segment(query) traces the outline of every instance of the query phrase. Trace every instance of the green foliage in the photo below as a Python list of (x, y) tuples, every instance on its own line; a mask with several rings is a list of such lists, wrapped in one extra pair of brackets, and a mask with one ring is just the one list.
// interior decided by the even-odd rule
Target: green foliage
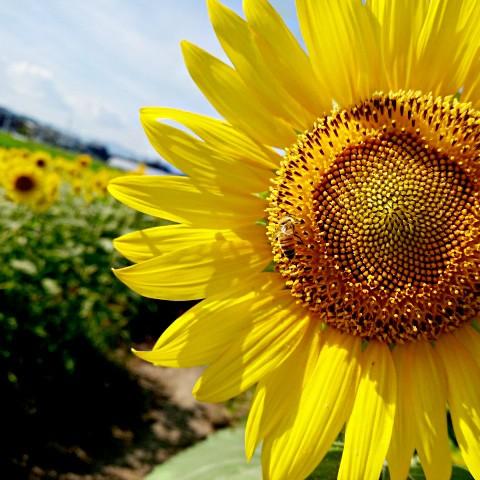
[(68, 159), (74, 158), (77, 154), (73, 152), (65, 150), (45, 144), (31, 141), (26, 139), (15, 137), (5, 132), (0, 132), (0, 147), (7, 148), (24, 148), (28, 150), (35, 151), (40, 150), (45, 151), (49, 153), (54, 156), (61, 156)]
[(185, 480), (189, 479), (202, 480), (248, 480), (259, 480), (261, 476), (260, 456), (257, 451), (250, 463), (246, 461), (243, 447), (244, 431), (242, 427), (230, 430), (223, 430), (211, 436), (206, 440), (180, 453), (164, 464), (155, 468), (151, 474), (147, 476), (144, 480)]
[[(192, 447), (180, 453), (164, 464), (155, 468), (151, 474), (147, 476), (145, 480), (185, 480), (189, 479), (204, 480), (223, 480), (227, 479), (240, 480), (248, 479), (261, 480), (261, 463), (259, 449), (254, 455), (250, 462), (246, 461), (244, 451), (244, 428), (239, 428), (223, 430), (216, 433), (203, 442)], [(336, 480), (342, 451), (342, 444), (334, 444), (322, 463), (315, 472), (308, 478), (312, 480)]]
[(59, 354), (63, 357), (63, 367), (68, 371), (75, 369), (76, 360), (68, 347), (78, 341), (87, 342), (101, 352), (108, 353), (122, 341), (128, 341), (126, 322), (137, 314), (141, 298), (116, 279), (111, 272), (112, 265), (118, 265), (122, 260), (112, 247), (112, 239), (123, 233), (152, 225), (150, 219), (127, 208), (108, 198), (87, 204), (81, 198), (65, 195), (45, 213), (36, 213), (27, 208), (2, 200), (0, 204), (0, 322), (0, 375), (6, 375), (12, 384), (29, 380), (20, 374), (21, 366), (34, 356), (42, 362)]
[(316, 469), (308, 478), (310, 480), (336, 480), (340, 464), (342, 454), (343, 450), (343, 444), (340, 442), (335, 442), (329, 451), (326, 455), (321, 463)]
[[(54, 157), (61, 157), (68, 160), (73, 160), (81, 153), (76, 151), (67, 150), (47, 144), (32, 141), (26, 138), (15, 137), (8, 133), (0, 131), (0, 148), (20, 148), (28, 150), (32, 152), (39, 151), (47, 152)], [(95, 171), (105, 168), (105, 163), (94, 157), (90, 168)]]
[[(451, 480), (474, 480), (470, 473), (465, 469), (459, 466), (454, 465), (452, 469), (452, 473)], [(409, 475), (409, 480), (426, 480), (426, 477), (421, 466), (419, 462), (414, 462), (410, 470)], [(385, 480), (389, 480), (388, 476)]]
[[(155, 468), (151, 474), (147, 476), (145, 480), (187, 480), (195, 478), (197, 480), (223, 480), (228, 479), (241, 480), (245, 479), (260, 480), (262, 476), (260, 455), (258, 449), (250, 463), (246, 462), (244, 455), (244, 431), (241, 427), (229, 430), (224, 430), (212, 435), (205, 441), (179, 454), (165, 463)], [(343, 445), (342, 441), (336, 441), (317, 468), (306, 480), (336, 480), (343, 450)], [(417, 457), (414, 457), (408, 480), (425, 480), (424, 474)], [(454, 465), (451, 480), (473, 480), (472, 476), (465, 469)], [(388, 468), (385, 467), (379, 480), (389, 480)]]

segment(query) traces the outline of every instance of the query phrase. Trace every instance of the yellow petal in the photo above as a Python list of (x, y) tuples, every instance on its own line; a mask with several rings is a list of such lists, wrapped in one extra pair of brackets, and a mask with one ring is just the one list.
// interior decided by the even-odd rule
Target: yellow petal
[(435, 0), (428, 2), (424, 0), (374, 0), (367, 2), (381, 26), (379, 44), (382, 55), (383, 67), (387, 77), (389, 89), (417, 89), (426, 92), (432, 91), (434, 95), (452, 95), (462, 86), (466, 84), (467, 71), (476, 59), (479, 45), (479, 24), (480, 15), (474, 1), (459, 2), (454, 0)]
[(295, 142), (296, 136), (294, 130), (282, 119), (274, 115), (263, 107), (241, 79), (236, 71), (203, 50), (187, 42), (182, 42), (182, 46), (185, 62), (191, 76), (199, 88), (210, 102), (222, 116), (226, 118), (231, 124), (261, 143), (280, 148), (288, 146)]
[(180, 224), (175, 224), (149, 228), (129, 233), (121, 236), (114, 240), (114, 247), (125, 257), (135, 263), (142, 262), (150, 259), (159, 255), (165, 254), (202, 243), (214, 242), (216, 238), (224, 238), (227, 240), (232, 241), (244, 239), (252, 242), (252, 244), (258, 244), (260, 249), (267, 241), (263, 227), (259, 225), (253, 225), (232, 230), (222, 230), (203, 228), (196, 228)]
[(247, 284), (243, 284), (233, 289), (229, 289), (211, 296), (190, 309), (172, 324), (161, 336), (151, 351), (136, 351), (137, 356), (156, 365), (175, 367), (187, 367), (209, 364), (228, 348), (229, 344), (260, 320), (256, 317), (257, 311), (267, 309), (276, 302), (276, 298), (283, 287), (283, 283), (276, 274), (262, 273), (252, 278)]
[(315, 322), (311, 322), (309, 328), (298, 347), (285, 362), (264, 378), (259, 381), (249, 414), (245, 432), (245, 447), (247, 458), (251, 458), (259, 442), (272, 432), (278, 425), (287, 422), (293, 423), (295, 414), (298, 410), (300, 396), (304, 386), (312, 380), (312, 373), (317, 364), (321, 344), (320, 337), (320, 332)]
[[(253, 33), (253, 40), (263, 57), (263, 61), (268, 64), (270, 70), (287, 91), (312, 115), (312, 121), (324, 114), (329, 113), (331, 109), (331, 99), (319, 90), (319, 85), (308, 57), (286, 25), (281, 17), (274, 9), (267, 0), (244, 0), (244, 8), (249, 26)], [(304, 127), (310, 128), (311, 124)]]
[(477, 363), (480, 367), (480, 333), (472, 327), (467, 325), (457, 330), (454, 334), (459, 341), (469, 352), (472, 357)]
[(256, 273), (261, 272), (269, 262), (271, 258), (271, 253), (267, 244), (260, 246), (241, 239), (231, 240), (219, 233), (214, 241), (191, 246), (168, 253), (125, 268), (114, 270), (115, 275), (133, 290), (146, 297), (170, 300), (186, 300), (201, 299), (220, 291), (226, 290), (240, 283), (245, 282)]
[(214, 240), (215, 235), (219, 230), (194, 228), (184, 225), (176, 224), (150, 228), (129, 233), (116, 238), (113, 242), (115, 248), (125, 257), (131, 261), (136, 263), (141, 262), (166, 253), (200, 243), (210, 242)]
[(425, 0), (388, 0), (372, 0), (369, 5), (380, 25), (379, 43), (381, 48), (384, 70), (388, 80), (388, 89), (396, 90), (410, 88), (422, 89), (422, 78), (415, 75), (418, 61), (415, 53), (416, 43), (423, 25), (428, 5)]
[(396, 373), (391, 354), (387, 346), (379, 342), (371, 341), (366, 349), (361, 355), (362, 363), (361, 377), (352, 412), (347, 424), (343, 454), (338, 477), (339, 480), (350, 480), (354, 479), (371, 480), (378, 480), (387, 453), (391, 438), (394, 420), (397, 390)]
[(249, 165), (232, 156), (227, 156), (223, 151), (219, 151), (202, 141), (185, 132), (159, 121), (158, 110), (149, 108), (141, 110), (141, 122), (152, 145), (160, 155), (190, 177), (195, 186), (216, 194), (230, 191), (249, 192), (261, 192), (267, 190), (269, 179), (272, 174), (271, 170), (257, 166)]
[(295, 403), (290, 410), (281, 410), (286, 419), (278, 424), (264, 441), (262, 461), (265, 479), (285, 480), (305, 478), (320, 462), (337, 436), (350, 412), (352, 406), (358, 373), (358, 358), (360, 351), (360, 341), (356, 337), (341, 334), (333, 330), (327, 330), (319, 352), (310, 375), (302, 390), (295, 381), (296, 368), (284, 379), (277, 378), (285, 382), (283, 392), (285, 396), (291, 396)]
[(258, 101), (272, 114), (281, 118), (295, 130), (302, 131), (310, 127), (315, 119), (282, 85), (270, 69), (270, 63), (265, 62), (259, 53), (253, 40), (252, 32), (246, 22), (230, 9), (221, 4), (218, 0), (207, 0), (211, 22), (222, 47), (230, 59), (239, 75), (245, 83), (254, 93), (258, 97)]
[(436, 350), (443, 363), (447, 378), (448, 388), (448, 402), (455, 433), (463, 458), (470, 472), (476, 479), (480, 478), (480, 385), (477, 380), (480, 376), (480, 368), (467, 350), (453, 335), (443, 335), (436, 343)]
[(411, 349), (407, 348), (403, 345), (397, 345), (392, 353), (397, 376), (397, 400), (392, 437), (387, 455), (390, 476), (392, 480), (406, 480), (410, 467), (412, 454), (415, 446), (413, 426), (411, 412), (414, 399), (411, 388), (412, 360)]
[(217, 151), (221, 151), (225, 155), (238, 160), (246, 164), (252, 165), (257, 167), (262, 166), (269, 169), (274, 169), (278, 167), (281, 158), (279, 154), (272, 149), (266, 147), (262, 144), (256, 142), (249, 137), (243, 134), (229, 124), (221, 120), (194, 113), (171, 108), (159, 107), (145, 107), (141, 109), (140, 115), (143, 122), (143, 117), (157, 119), (168, 119), (179, 123), (186, 127)]
[[(256, 387), (249, 412), (245, 430), (245, 454), (248, 461), (250, 461), (262, 437), (262, 418), (264, 414), (265, 408), (270, 408), (270, 406), (265, 404), (266, 394), (266, 390), (265, 385), (261, 382), (259, 382)], [(295, 352), (289, 357), (289, 358), (294, 357)], [(284, 364), (288, 362), (288, 358), (284, 363)]]
[(231, 194), (222, 196), (199, 191), (188, 178), (171, 176), (167, 177), (153, 176), (122, 176), (114, 179), (110, 182), (108, 190), (116, 199), (129, 206), (144, 213), (176, 222), (205, 227), (220, 228), (228, 228), (233, 225), (252, 224), (264, 216), (265, 201), (248, 193), (243, 196)]
[(480, 60), (477, 60), (469, 72), (465, 81), (465, 92), (462, 96), (462, 101), (472, 102), (474, 108), (478, 109), (480, 106), (480, 76), (478, 76), (478, 71), (480, 71)]
[(446, 380), (444, 376), (443, 366), (428, 342), (420, 341), (408, 347), (412, 349), (411, 379), (412, 397), (411, 401), (412, 419), (415, 431), (415, 445), (419, 454), (422, 466), (427, 479), (435, 480), (450, 479), (452, 466), (447, 427), (446, 414)]
[[(465, 71), (465, 62), (470, 63), (473, 56), (478, 56), (478, 38), (467, 37), (463, 31), (464, 17), (465, 11), (457, 1), (451, 0), (434, 0), (429, 2), (423, 26), (416, 44), (418, 61), (415, 73), (417, 78), (425, 78), (424, 91), (431, 91), (437, 94), (454, 94), (464, 83), (464, 78), (459, 78), (458, 72)], [(469, 45), (472, 41), (476, 43), (476, 47)], [(448, 63), (444, 60), (448, 58)]]
[(478, 109), (480, 105), (480, 78), (478, 74), (480, 67), (480, 59), (478, 54), (480, 47), (480, 11), (477, 0), (465, 0), (459, 5), (460, 9), (459, 15), (458, 30), (462, 32), (462, 38), (464, 45), (457, 50), (461, 52), (460, 59), (456, 74), (457, 84), (463, 85), (462, 101), (468, 101), (472, 102), (474, 107)]
[(271, 305), (260, 310), (255, 314), (256, 322), (242, 334), (232, 339), (225, 352), (209, 366), (198, 380), (193, 391), (195, 397), (201, 401), (210, 402), (220, 402), (236, 396), (257, 382), (270, 371), (276, 368), (294, 351), (301, 340), (308, 326), (309, 317), (303, 308), (297, 305), (290, 293), (285, 291), (278, 295)]
[(363, 2), (353, 0), (337, 1), (297, 0), (297, 11), (303, 37), (311, 57), (313, 66), (318, 78), (324, 82), (318, 87), (327, 97), (334, 98), (341, 106), (346, 106), (370, 95), (376, 90), (382, 89), (385, 84), (384, 71), (381, 65), (378, 44), (379, 29), (378, 23), (371, 12)]

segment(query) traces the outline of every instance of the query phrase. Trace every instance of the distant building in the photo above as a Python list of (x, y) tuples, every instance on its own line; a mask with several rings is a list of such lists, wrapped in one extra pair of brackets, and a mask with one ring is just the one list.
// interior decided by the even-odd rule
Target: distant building
[(62, 131), (56, 128), (29, 117), (17, 114), (4, 107), (0, 107), (0, 129), (13, 134), (18, 134), (22, 135), (40, 143), (44, 143), (77, 153), (85, 153), (111, 165), (124, 170), (132, 170), (137, 167), (139, 163), (143, 163), (147, 165), (149, 173), (178, 174), (181, 173), (172, 167), (162, 159), (152, 160), (141, 158), (120, 146), (113, 145), (109, 146), (98, 142), (86, 142), (75, 136)]

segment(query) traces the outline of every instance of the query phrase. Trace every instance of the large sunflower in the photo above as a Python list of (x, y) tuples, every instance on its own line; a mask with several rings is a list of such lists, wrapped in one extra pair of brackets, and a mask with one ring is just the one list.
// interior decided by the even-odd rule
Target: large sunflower
[(417, 450), (428, 480), (450, 479), (451, 463), (447, 425), (448, 409), (464, 461), (476, 479), (480, 479), (480, 337), (473, 325), (480, 312), (480, 160), (480, 7), (476, 1), (297, 1), (297, 10), (307, 55), (266, 0), (244, 0), (246, 21), (215, 0), (207, 2), (214, 29), (233, 66), (228, 66), (193, 44), (182, 43), (186, 65), (195, 82), (225, 121), (168, 108), (142, 108), (141, 119), (149, 139), (159, 153), (184, 172), (188, 177), (119, 177), (110, 184), (110, 193), (129, 206), (176, 223), (129, 234), (117, 239), (116, 248), (136, 264), (115, 272), (122, 281), (144, 296), (173, 300), (204, 299), (175, 322), (158, 341), (153, 350), (136, 354), (157, 365), (180, 367), (208, 365), (193, 391), (203, 401), (223, 401), (257, 384), (246, 430), (246, 449), (249, 457), (262, 440), (264, 479), (302, 479), (314, 469), (346, 423), (344, 451), (338, 478), (346, 480), (377, 480), (386, 457), (392, 480), (405, 480), (413, 451)]

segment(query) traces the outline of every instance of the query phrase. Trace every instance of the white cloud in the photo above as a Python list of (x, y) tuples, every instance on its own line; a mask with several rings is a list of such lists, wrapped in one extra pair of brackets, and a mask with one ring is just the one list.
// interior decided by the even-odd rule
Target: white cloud
[(47, 69), (39, 65), (33, 64), (26, 61), (19, 61), (11, 64), (7, 67), (7, 73), (13, 76), (27, 77), (31, 77), (44, 80), (52, 78), (52, 73)]
[(92, 128), (103, 127), (114, 129), (119, 128), (124, 128), (128, 122), (124, 115), (102, 99), (91, 95), (67, 95), (66, 100), (75, 116), (75, 123), (79, 122), (83, 124), (89, 124)]
[[(10, 46), (0, 53), (0, 104), (81, 135), (85, 138), (119, 143), (132, 150), (152, 156), (156, 154), (148, 144), (138, 119), (138, 108), (145, 105), (168, 105), (212, 115), (217, 115), (192, 82), (184, 65), (179, 44), (180, 40), (187, 39), (225, 60), (208, 18), (205, 2), (197, 0), (139, 0), (134, 2), (113, 0), (84, 0), (80, 2), (19, 0), (2, 5), (2, 27), (0, 31), (0, 44)], [(224, 0), (226, 4), (238, 10), (242, 0)], [(284, 8), (293, 9), (293, 2), (274, 0)]]
[(63, 95), (59, 90), (51, 71), (40, 65), (26, 61), (17, 61), (7, 65), (6, 70), (6, 79), (12, 91), (23, 97), (27, 100), (47, 103), (52, 108), (65, 111), (69, 109)]

